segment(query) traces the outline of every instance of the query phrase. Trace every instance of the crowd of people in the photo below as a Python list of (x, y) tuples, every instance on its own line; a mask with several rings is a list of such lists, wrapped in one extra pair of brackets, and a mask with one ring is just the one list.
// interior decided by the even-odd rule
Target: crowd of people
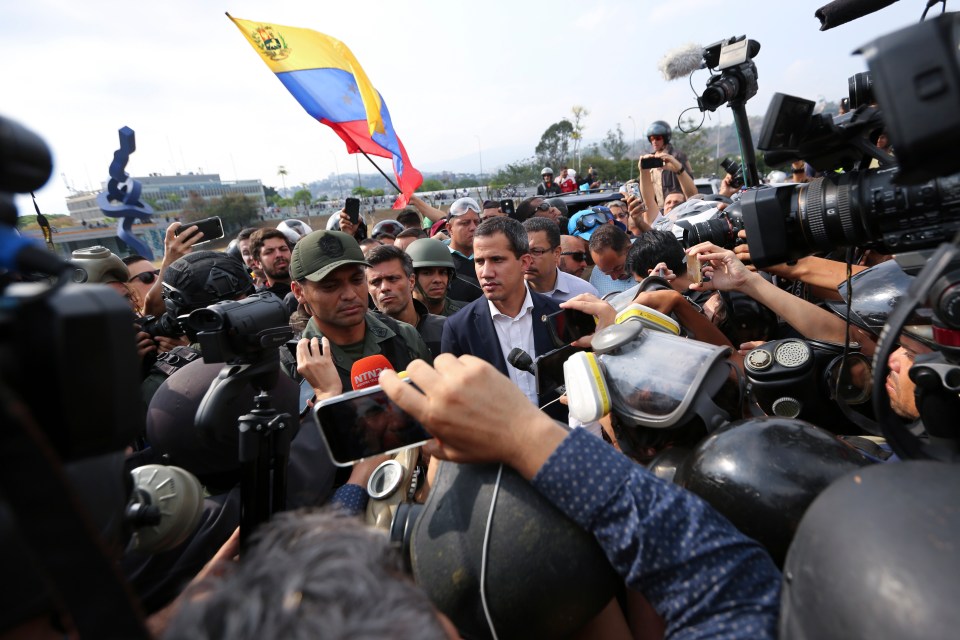
[[(225, 253), (196, 249), (203, 234), (176, 221), (168, 227), (160, 266), (137, 255), (121, 258), (101, 248), (76, 251), (73, 260), (88, 282), (107, 284), (125, 297), (138, 320), (136, 337), (146, 429), (128, 449), (129, 468), (150, 462), (179, 465), (199, 478), (206, 490), (201, 525), (177, 548), (151, 555), (128, 551), (120, 563), (158, 633), (171, 637), (458, 637), (476, 621), (491, 634), (513, 635), (487, 604), (495, 589), (484, 575), (459, 578), (475, 584), (467, 608), (432, 599), (431, 547), (418, 548), (413, 576), (387, 538), (383, 518), (371, 517), (370, 476), (394, 454), (364, 460), (346, 469), (334, 467), (309, 416), (291, 443), (286, 512), (261, 525), (239, 559), (240, 473), (235, 419), (253, 405), (241, 400), (212, 436), (195, 433), (193, 415), (220, 366), (204, 364), (197, 330), (184, 320), (194, 310), (260, 293), (281, 299), (295, 341), (278, 349), (277, 403), (293, 415), (301, 413), (296, 388), (307, 389), (311, 406), (357, 388), (355, 364), (375, 355), (388, 360), (379, 380), (390, 399), (425, 425), (434, 439), (407, 457), (403, 502), (470, 512), (486, 481), (459, 492), (443, 481), (443, 465), (501, 463), (530, 483), (538, 496), (596, 542), (619, 587), (588, 615), (570, 621), (562, 634), (583, 637), (771, 638), (777, 636), (783, 555), (797, 526), (796, 513), (756, 510), (717, 490), (695, 496), (695, 464), (683, 483), (675, 476), (681, 460), (710, 455), (703, 443), (724, 438), (761, 413), (824, 420), (815, 427), (798, 422), (776, 423), (801, 445), (830, 431), (840, 444), (830, 453), (812, 449), (800, 470), (816, 467), (818, 458), (834, 456), (836, 474), (805, 490), (801, 512), (825, 486), (848, 470), (888, 458), (891, 452), (840, 410), (814, 413), (802, 407), (835, 403), (819, 369), (791, 379), (801, 408), (791, 414), (773, 409), (742, 389), (773, 341), (857, 346), (858, 353), (872, 357), (882, 325), (874, 318), (844, 317), (847, 265), (833, 256), (812, 256), (759, 271), (752, 264), (745, 232), (731, 249), (707, 241), (686, 247), (672, 230), (678, 205), (699, 198), (685, 154), (672, 146), (670, 125), (658, 120), (646, 132), (652, 150), (639, 161), (639, 179), (612, 193), (605, 204), (582, 208), (564, 195), (599, 186), (597, 172), (544, 168), (537, 194), (516, 204), (459, 197), (445, 211), (413, 196), (407, 208), (371, 227), (340, 210), (318, 231), (299, 220), (241, 231)], [(934, 348), (928, 334), (916, 328), (900, 337), (886, 383), (891, 408), (906, 423), (922, 429), (909, 370), (916, 357)], [(563, 386), (545, 384), (535, 363), (559, 349), (569, 349), (587, 373)], [(860, 251), (851, 274), (906, 288), (911, 280), (886, 256)], [(730, 468), (716, 483), (742, 484), (757, 497), (788, 477), (770, 470), (751, 482)], [(576, 591), (585, 569), (572, 558), (554, 558), (566, 566), (547, 587)], [(767, 538), (739, 517), (745, 510), (766, 524), (784, 522), (782, 532)], [(715, 202), (720, 210), (737, 200), (736, 176), (726, 176)], [(539, 576), (542, 569), (514, 552), (512, 573)], [(574, 317), (593, 318), (594, 332), (575, 336), (569, 324)], [(868, 373), (850, 369), (851, 384), (865, 386)], [(518, 606), (542, 600), (533, 584)], [(493, 540), (489, 554), (505, 553), (506, 541)], [(801, 160), (794, 166), (798, 181), (809, 179)], [(468, 523), (482, 537), (486, 517)]]

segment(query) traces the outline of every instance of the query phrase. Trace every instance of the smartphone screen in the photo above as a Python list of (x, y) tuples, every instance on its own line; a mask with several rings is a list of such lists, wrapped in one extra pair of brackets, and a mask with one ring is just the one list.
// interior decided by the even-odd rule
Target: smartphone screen
[(357, 225), (359, 221), (360, 200), (356, 198), (348, 197), (345, 201), (344, 211), (348, 214), (351, 223)]
[(567, 359), (575, 353), (584, 349), (577, 347), (568, 344), (538, 357), (535, 361), (537, 389), (538, 394), (543, 394), (552, 391), (565, 384), (563, 366)]
[(544, 316), (543, 320), (546, 324), (556, 347), (565, 346), (584, 336), (591, 335), (596, 332), (596, 321), (592, 316), (581, 311), (573, 309), (564, 309), (561, 313), (548, 317)]
[(204, 234), (202, 240), (192, 246), (196, 246), (224, 237), (224, 231), (220, 217), (215, 216), (193, 222), (181, 224), (175, 231), (175, 236), (178, 236), (192, 227), (195, 227)]
[(641, 168), (643, 169), (660, 168), (664, 166), (664, 162), (662, 158), (641, 158), (640, 163)]
[(359, 460), (386, 453), (392, 453), (424, 443), (432, 438), (422, 425), (389, 399), (382, 388), (378, 385), (360, 391), (350, 392), (321, 402), (315, 409), (320, 432), (336, 466), (350, 466)]

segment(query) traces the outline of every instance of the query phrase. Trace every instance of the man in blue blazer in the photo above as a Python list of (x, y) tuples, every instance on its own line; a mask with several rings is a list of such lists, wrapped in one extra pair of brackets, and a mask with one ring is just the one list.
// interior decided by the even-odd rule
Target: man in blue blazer
[[(552, 390), (538, 395), (534, 376), (507, 363), (507, 356), (513, 348), (520, 347), (534, 359), (561, 346), (541, 317), (560, 311), (558, 303), (529, 289), (524, 280), (524, 274), (533, 259), (529, 252), (527, 234), (521, 223), (508, 217), (496, 217), (486, 220), (477, 227), (474, 239), (474, 260), (477, 276), (484, 295), (448, 318), (442, 333), (441, 351), (459, 356), (469, 354), (488, 361), (517, 385), (537, 407), (556, 399), (558, 394)], [(546, 412), (559, 420), (566, 421), (566, 406), (553, 402)]]

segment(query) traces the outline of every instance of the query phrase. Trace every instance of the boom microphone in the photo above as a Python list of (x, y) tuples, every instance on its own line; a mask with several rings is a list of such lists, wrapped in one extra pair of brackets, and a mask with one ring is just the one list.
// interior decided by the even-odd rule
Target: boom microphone
[[(824, 31), (860, 18), (893, 4), (896, 0), (835, 0), (815, 11), (815, 15), (821, 22), (820, 30)], [(929, 6), (936, 3), (928, 3)]]
[(380, 373), (384, 370), (394, 370), (394, 368), (385, 356), (377, 354), (358, 359), (353, 365), (351, 369), (351, 378), (353, 390), (361, 390), (378, 384)]
[(694, 43), (689, 43), (680, 47), (668, 51), (658, 64), (658, 68), (662, 73), (665, 80), (669, 81), (685, 77), (694, 71), (705, 68), (703, 57), (703, 47)]

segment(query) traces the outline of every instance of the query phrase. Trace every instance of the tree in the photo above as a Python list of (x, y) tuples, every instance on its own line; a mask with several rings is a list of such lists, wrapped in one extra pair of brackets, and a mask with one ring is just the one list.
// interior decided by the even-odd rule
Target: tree
[(417, 192), (428, 192), (441, 191), (445, 189), (445, 185), (441, 181), (434, 178), (427, 178), (422, 183), (419, 188), (416, 189)]
[(312, 200), (312, 193), (307, 189), (303, 188), (295, 192), (292, 198), (292, 200), (296, 203), (305, 205), (309, 205)]
[(281, 197), (277, 190), (270, 186), (263, 186), (265, 198), (268, 202), (275, 198)]
[(182, 209), (182, 215), (185, 221), (193, 221), (208, 217), (207, 210), (209, 205), (197, 191), (192, 190), (188, 192), (188, 198), (186, 203)]
[(583, 139), (583, 132), (585, 128), (583, 121), (590, 113), (585, 107), (578, 105), (574, 105), (571, 110), (574, 118), (572, 125), (573, 130), (570, 137), (573, 141), (573, 155), (577, 160), (577, 172), (581, 172), (580, 153), (580, 145)]
[(206, 212), (208, 216), (219, 216), (226, 231), (237, 229), (247, 226), (258, 218), (258, 208), (254, 200), (239, 193), (227, 193), (221, 198), (215, 200), (209, 204)]
[(551, 167), (565, 165), (567, 160), (570, 140), (574, 130), (573, 124), (568, 119), (563, 119), (547, 128), (535, 150), (538, 161)]
[(603, 146), (607, 153), (612, 157), (614, 161), (619, 161), (626, 156), (629, 146), (624, 140), (624, 138), (620, 123), (616, 124), (616, 131), (612, 130), (608, 130)]
[(352, 193), (361, 199), (372, 196), (373, 192), (369, 189), (365, 187), (361, 186), (357, 186), (352, 189)]
[(532, 185), (537, 183), (540, 179), (540, 171), (543, 163), (537, 158), (531, 158), (526, 160), (511, 163), (500, 169), (490, 182), (490, 186), (494, 188), (500, 188), (510, 185)]
[(289, 174), (285, 167), (282, 165), (278, 167), (277, 174), (281, 177), (283, 185), (283, 190), (286, 195), (286, 190), (285, 177)]

